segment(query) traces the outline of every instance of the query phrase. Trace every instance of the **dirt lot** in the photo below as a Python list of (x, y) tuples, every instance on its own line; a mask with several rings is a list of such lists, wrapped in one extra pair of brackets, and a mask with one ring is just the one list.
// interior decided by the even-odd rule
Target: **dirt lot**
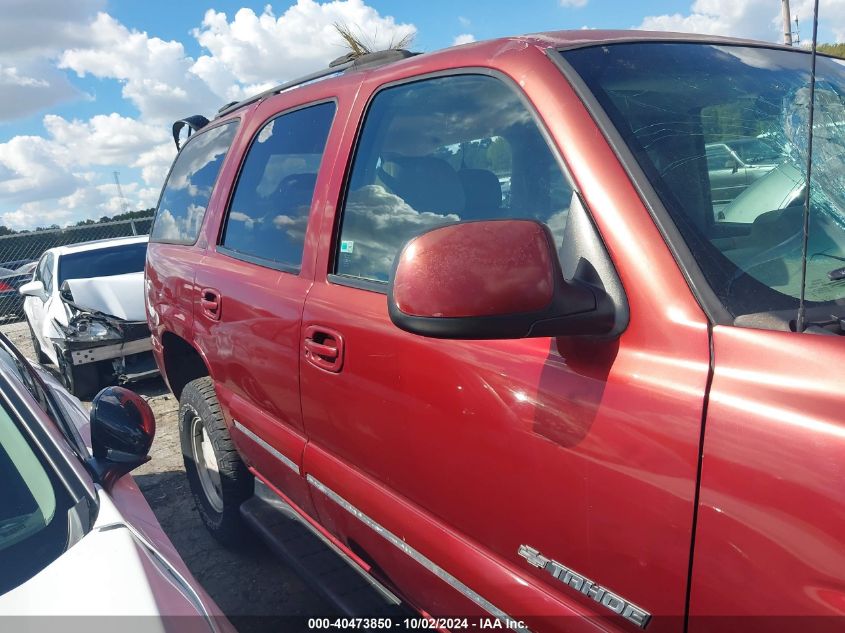
[[(129, 386), (146, 397), (156, 415), (157, 433), (151, 452), (152, 460), (134, 472), (135, 478), (162, 525), (191, 571), (241, 633), (252, 633), (260, 631), (291, 631), (306, 630), (306, 616), (328, 615), (332, 610), (296, 576), (275, 559), (268, 549), (254, 538), (239, 552), (223, 548), (205, 530), (196, 512), (185, 475), (179, 443), (177, 424), (178, 403), (159, 378)], [(27, 326), (25, 322), (2, 326), (2, 330), (25, 355), (32, 359), (33, 351)]]

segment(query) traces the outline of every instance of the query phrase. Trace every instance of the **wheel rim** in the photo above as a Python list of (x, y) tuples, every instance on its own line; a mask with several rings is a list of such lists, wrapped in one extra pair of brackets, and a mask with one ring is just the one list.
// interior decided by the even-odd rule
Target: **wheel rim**
[(217, 461), (210, 438), (200, 417), (196, 412), (189, 411), (187, 415), (191, 416), (190, 424), (191, 434), (191, 445), (192, 457), (205, 498), (214, 510), (218, 512), (223, 512), (223, 505), (221, 481)]

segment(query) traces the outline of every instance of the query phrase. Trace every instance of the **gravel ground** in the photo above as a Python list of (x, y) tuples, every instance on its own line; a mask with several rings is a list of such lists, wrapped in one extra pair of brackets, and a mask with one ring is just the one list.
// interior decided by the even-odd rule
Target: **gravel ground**
[[(213, 539), (202, 524), (196, 511), (184, 470), (177, 426), (178, 402), (160, 378), (128, 385), (146, 398), (156, 415), (157, 431), (151, 452), (151, 461), (134, 471), (133, 475), (163, 527), (193, 574), (241, 633), (256, 633), (260, 631), (304, 631), (307, 616), (329, 615), (333, 611), (293, 573), (280, 563), (258, 539), (249, 539), (243, 548), (236, 550), (224, 548)], [(0, 327), (1, 331), (30, 359), (34, 356), (27, 324), (23, 322)]]

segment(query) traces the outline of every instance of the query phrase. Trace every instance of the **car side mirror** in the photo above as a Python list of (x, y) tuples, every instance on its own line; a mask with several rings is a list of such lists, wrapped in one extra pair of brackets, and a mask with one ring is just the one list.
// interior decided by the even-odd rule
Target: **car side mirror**
[(613, 328), (614, 312), (605, 308), (608, 302), (600, 300), (601, 289), (578, 281), (566, 281), (562, 273), (553, 238), (547, 226), (535, 220), (491, 220), (457, 223), (433, 229), (410, 240), (396, 258), (388, 292), (388, 309), (392, 322), (403, 330), (430, 337), (456, 339), (508, 339), (530, 337), (576, 335), (605, 335)]
[(139, 395), (123, 387), (112, 386), (102, 389), (93, 400), (90, 415), (91, 440), (93, 453), (90, 463), (104, 488), (108, 491), (119, 478), (151, 459), (148, 454), (155, 435), (155, 417), (148, 403)]
[(24, 296), (30, 296), (37, 297), (43, 300), (46, 298), (46, 293), (42, 281), (38, 280), (34, 280), (21, 285), (19, 288), (19, 293)]

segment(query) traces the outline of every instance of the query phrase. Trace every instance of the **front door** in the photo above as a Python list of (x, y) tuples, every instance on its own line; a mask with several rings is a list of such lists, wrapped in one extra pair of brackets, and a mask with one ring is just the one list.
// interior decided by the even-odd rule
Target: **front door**
[[(486, 341), (435, 340), (407, 333), (392, 325), (387, 312), (386, 288), (394, 255), (409, 237), (442, 223), (489, 218), (535, 218), (547, 223), (563, 251), (577, 247), (565, 229), (577, 208), (576, 187), (534, 113), (513, 83), (484, 71), (402, 83), (378, 91), (371, 100), (356, 149), (340, 214), (333, 253), (306, 300), (302, 329), (333, 331), (344, 338), (344, 365), (334, 372), (309, 362), (302, 363), (302, 407), (309, 442), (303, 462), (322, 521), (417, 607), (435, 615), (472, 615), (524, 619), (534, 631), (609, 626), (631, 631), (651, 613), (677, 617), (653, 622), (649, 630), (680, 630), (683, 624), (700, 428), (709, 357), (706, 322), (630, 184), (617, 176), (612, 188), (581, 160), (577, 167), (594, 185), (585, 195), (627, 293), (628, 328), (614, 341), (588, 341), (575, 338)], [(610, 150), (599, 150), (583, 113), (577, 127), (584, 135), (567, 143), (574, 155), (593, 154), (601, 165), (617, 165)], [(554, 577), (552, 561), (572, 573)], [(562, 80), (553, 87), (560, 95), (568, 86)]]

